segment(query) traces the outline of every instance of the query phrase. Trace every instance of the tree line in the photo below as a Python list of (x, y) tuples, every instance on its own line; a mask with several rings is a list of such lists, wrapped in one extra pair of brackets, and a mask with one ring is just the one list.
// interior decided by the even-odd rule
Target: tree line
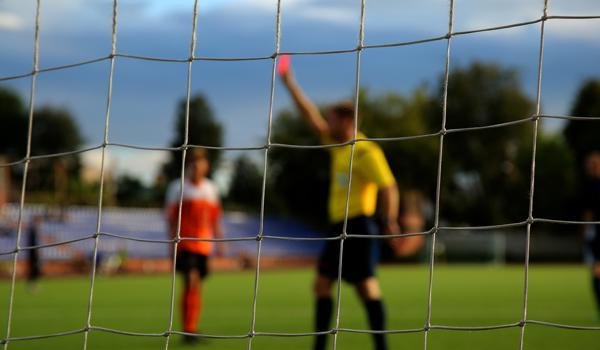
[[(521, 221), (527, 217), (533, 140), (533, 123), (528, 121), (504, 127), (460, 131), (464, 128), (487, 126), (529, 118), (535, 114), (535, 101), (525, 93), (517, 70), (490, 63), (474, 63), (470, 66), (453, 68), (449, 81), (445, 128), (454, 132), (446, 134), (443, 150), (441, 200), (441, 218), (447, 222), (475, 225)], [(397, 138), (380, 142), (402, 192), (417, 191), (432, 204), (435, 197), (439, 146), (443, 109), (443, 85), (441, 77), (433, 88), (419, 87), (407, 95), (391, 92), (376, 95), (364, 89), (359, 94), (361, 130), (371, 138)], [(591, 151), (600, 150), (600, 123), (568, 120), (561, 132), (540, 132), (537, 137), (535, 216), (557, 218), (574, 218), (578, 211), (578, 194), (583, 177), (583, 158)], [(328, 154), (322, 150), (279, 148), (269, 150), (266, 196), (266, 209), (269, 214), (295, 217), (318, 226), (326, 222), (326, 203), (329, 171)], [(81, 157), (76, 154), (64, 157), (47, 158), (34, 162), (40, 170), (27, 187), (39, 201), (57, 200), (57, 193), (79, 193), (79, 197), (58, 198), (68, 204), (95, 204), (94, 192), (98, 184), (81, 184)], [(69, 111), (50, 106), (35, 109), (31, 149), (32, 154), (53, 154), (81, 148), (84, 140)], [(133, 176), (124, 175), (116, 178), (108, 203), (126, 206), (161, 206), (166, 184), (180, 175), (182, 151), (172, 151), (160, 172), (159, 181), (149, 187)], [(28, 114), (19, 96), (7, 89), (0, 89), (0, 114), (3, 126), (0, 130), (0, 154), (12, 161), (24, 158), (27, 139)], [(251, 157), (241, 156), (232, 160), (232, 173), (228, 193), (224, 199), (225, 207), (256, 212), (260, 206), (264, 167)], [(223, 146), (223, 128), (203, 95), (194, 95), (190, 101), (188, 144), (202, 146)], [(283, 110), (273, 119), (272, 142), (313, 146), (319, 143), (294, 110)], [(587, 80), (580, 88), (569, 113), (574, 116), (600, 116), (600, 80)], [(183, 145), (186, 105), (183, 99), (177, 107), (170, 147)], [(209, 150), (214, 170), (223, 162), (222, 150)], [(22, 168), (11, 167), (14, 177), (18, 180)], [(402, 139), (419, 135), (431, 135), (415, 138)]]

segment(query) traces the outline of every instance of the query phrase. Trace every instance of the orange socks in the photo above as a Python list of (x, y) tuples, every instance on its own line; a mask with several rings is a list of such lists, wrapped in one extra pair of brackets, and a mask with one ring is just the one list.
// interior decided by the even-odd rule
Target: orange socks
[(182, 297), (182, 305), (181, 303), (184, 330), (185, 332), (194, 333), (197, 331), (197, 326), (202, 306), (199, 288), (194, 286), (195, 287), (189, 287), (184, 290)]

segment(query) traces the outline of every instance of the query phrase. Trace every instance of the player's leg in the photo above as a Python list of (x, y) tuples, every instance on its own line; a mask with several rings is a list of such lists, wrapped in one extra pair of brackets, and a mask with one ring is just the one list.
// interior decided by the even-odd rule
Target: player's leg
[[(200, 282), (200, 277), (197, 268), (195, 268), (193, 258), (194, 258), (193, 254), (184, 250), (177, 251), (176, 270), (182, 275), (183, 281), (183, 287), (180, 302), (181, 314), (181, 318), (184, 332), (192, 333), (196, 332), (196, 326), (198, 314), (197, 310), (198, 306), (198, 290)], [(194, 337), (185, 337), (185, 341), (191, 341), (195, 339)]]
[(184, 276), (184, 302), (185, 306), (184, 315), (184, 332), (194, 333), (197, 332), (197, 326), (200, 313), (201, 304), (200, 297), (201, 280), (199, 272), (197, 268), (190, 268)]
[[(368, 317), (369, 325), (372, 330), (385, 330), (385, 312), (384, 305), (382, 301), (381, 289), (377, 278), (372, 276), (355, 283), (356, 290), (364, 304)], [(386, 338), (384, 334), (374, 334), (373, 337), (375, 345), (375, 349), (380, 350), (384, 350), (388, 348)]]
[(593, 287), (597, 310), (598, 312), (598, 317), (600, 320), (600, 262), (595, 262), (592, 273), (593, 275)]
[(200, 323), (203, 307), (203, 284), (209, 273), (208, 268), (208, 256), (200, 254), (196, 256), (195, 271), (197, 275), (193, 277), (196, 278), (195, 284), (197, 287), (197, 291), (195, 299), (197, 303), (196, 307), (197, 313), (195, 322), (196, 324), (196, 328), (197, 330)]
[[(333, 284), (333, 279), (324, 275), (318, 274), (314, 283), (314, 293), (316, 298), (315, 327), (315, 331), (320, 332), (328, 330), (330, 326), (333, 310), (333, 301), (331, 292)], [(327, 335), (317, 335), (315, 339), (314, 348), (316, 350), (321, 350), (325, 349), (327, 337)]]
[[(28, 259), (29, 265), (27, 277), (28, 287), (31, 293), (37, 291), (37, 281), (41, 273), (40, 263), (39, 258), (39, 249), (28, 249)], [(36, 221), (41, 219), (35, 218), (36, 222), (34, 222), (28, 233), (28, 241), (27, 243), (30, 247), (38, 245), (38, 235), (39, 223)]]
[(39, 278), (41, 272), (39, 258), (39, 254), (37, 249), (29, 249), (29, 265), (27, 277), (27, 281), (28, 287), (30, 292), (36, 292), (37, 288), (37, 281)]
[(183, 279), (184, 283), (183, 289), (182, 289), (180, 297), (180, 304), (179, 302), (181, 322), (184, 332), (185, 330), (185, 324), (187, 308), (186, 292), (185, 281), (185, 276), (187, 275), (188, 265), (186, 261), (186, 256), (185, 252), (181, 251), (176, 251), (176, 260), (175, 267), (177, 274), (181, 275)]
[(592, 278), (593, 290), (596, 302), (599, 320), (600, 318), (600, 225), (595, 225), (596, 233), (594, 239), (590, 242), (593, 259), (594, 263), (592, 266)]

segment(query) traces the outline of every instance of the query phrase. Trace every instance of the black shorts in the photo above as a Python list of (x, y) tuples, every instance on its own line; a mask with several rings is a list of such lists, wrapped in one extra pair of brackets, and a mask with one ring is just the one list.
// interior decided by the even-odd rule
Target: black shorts
[(176, 267), (176, 271), (187, 273), (193, 269), (196, 269), (199, 273), (201, 278), (205, 278), (209, 274), (208, 267), (208, 256), (191, 252), (184, 250), (179, 250), (177, 253)]
[[(367, 238), (349, 238), (344, 241), (342, 264), (342, 279), (350, 283), (355, 283), (370, 277), (375, 276), (375, 269), (379, 259), (379, 240)], [(341, 240), (327, 240), (318, 262), (318, 271), (319, 275), (334, 279), (338, 279), (339, 254)], [(348, 219), (347, 230), (348, 235), (359, 234), (363, 235), (366, 234), (371, 235), (378, 234), (378, 229), (372, 217), (360, 216), (354, 218)], [(338, 235), (342, 233), (343, 223), (339, 223), (332, 226), (331, 231), (332, 235)]]

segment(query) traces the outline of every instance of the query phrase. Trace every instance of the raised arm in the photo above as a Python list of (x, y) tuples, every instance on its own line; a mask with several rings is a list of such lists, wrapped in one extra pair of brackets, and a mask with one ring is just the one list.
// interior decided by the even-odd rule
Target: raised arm
[(299, 85), (296, 81), (291, 69), (287, 69), (286, 71), (280, 73), (280, 77), (290, 93), (296, 106), (301, 113), (302, 117), (315, 133), (320, 137), (329, 136), (329, 128), (327, 123), (320, 112), (318, 108), (305, 94)]

